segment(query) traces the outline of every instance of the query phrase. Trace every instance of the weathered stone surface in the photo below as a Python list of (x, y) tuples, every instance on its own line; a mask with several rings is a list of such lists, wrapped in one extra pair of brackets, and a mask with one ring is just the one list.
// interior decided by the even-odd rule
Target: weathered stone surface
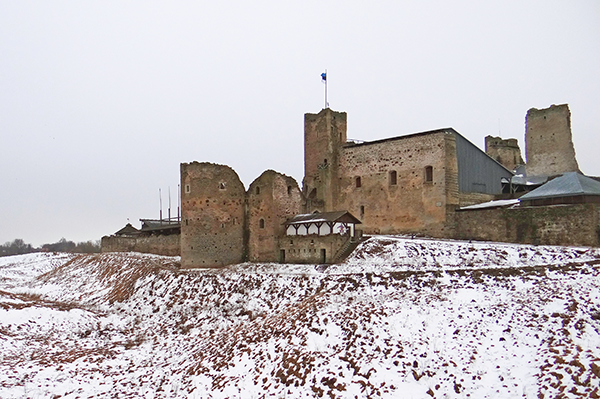
[(182, 210), (181, 233), (181, 245), (182, 267), (186, 268), (195, 267), (217, 267), (242, 262), (245, 257), (245, 214), (244, 210), (245, 196), (245, 189), (236, 172), (228, 166), (209, 163), (202, 163), (194, 162), (181, 164), (181, 196)]
[(524, 162), (521, 155), (521, 151), (518, 144), (518, 140), (514, 138), (502, 139), (501, 137), (485, 136), (485, 153), (511, 171), (515, 170), (517, 166), (524, 165)]
[(527, 112), (525, 141), (526, 141), (527, 174), (531, 176), (544, 175), (552, 176), (574, 171), (579, 171), (572, 139), (570, 115), (570, 111), (567, 104), (562, 104), (543, 109), (532, 108)]
[(101, 252), (135, 252), (146, 253), (169, 256), (180, 256), (180, 234), (170, 234), (168, 235), (156, 235), (132, 237), (106, 236), (101, 238)]
[(251, 184), (247, 193), (248, 242), (248, 260), (255, 262), (261, 261), (266, 262), (279, 262), (279, 249), (277, 239), (285, 234), (285, 221), (297, 214), (302, 213), (303, 204), (302, 195), (295, 179), (271, 170), (267, 170)]
[(455, 238), (517, 243), (555, 245), (600, 246), (600, 204), (576, 204), (574, 205), (563, 205), (524, 207), (512, 209), (500, 208), (472, 210), (457, 212), (456, 216), (457, 229)]
[(323, 236), (312, 235), (302, 236), (282, 236), (279, 240), (279, 247), (282, 252), (280, 254), (280, 260), (284, 259), (286, 263), (301, 263), (316, 264), (331, 263), (335, 261), (335, 257), (343, 247), (351, 238), (347, 235), (343, 235), (334, 234)]

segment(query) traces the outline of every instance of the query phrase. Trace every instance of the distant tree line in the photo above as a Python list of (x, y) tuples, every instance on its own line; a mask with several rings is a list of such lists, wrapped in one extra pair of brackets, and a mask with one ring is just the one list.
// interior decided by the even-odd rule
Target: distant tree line
[(0, 256), (6, 256), (30, 253), (35, 252), (60, 252), (83, 253), (99, 253), (101, 248), (99, 240), (93, 241), (78, 242), (78, 243), (61, 238), (58, 242), (54, 243), (45, 244), (38, 248), (34, 247), (30, 244), (26, 244), (23, 239), (16, 239), (11, 242), (7, 242), (0, 246)]

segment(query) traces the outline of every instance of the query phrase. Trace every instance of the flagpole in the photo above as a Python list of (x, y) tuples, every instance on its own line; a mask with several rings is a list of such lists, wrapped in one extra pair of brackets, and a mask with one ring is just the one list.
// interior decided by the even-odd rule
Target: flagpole
[(327, 68), (325, 71), (326, 80), (325, 78), (325, 108), (328, 108), (327, 95)]
[(328, 108), (327, 93), (327, 70), (325, 70), (325, 72), (321, 74), (322, 81), (324, 82), (325, 86), (325, 109)]

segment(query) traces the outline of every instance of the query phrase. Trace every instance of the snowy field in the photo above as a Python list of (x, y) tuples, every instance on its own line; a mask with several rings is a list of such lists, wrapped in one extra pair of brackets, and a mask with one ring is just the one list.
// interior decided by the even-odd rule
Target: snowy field
[(600, 249), (438, 241), (377, 236), (363, 243), (346, 262), (328, 267), (313, 265), (244, 264), (217, 270), (179, 270), (180, 259), (131, 253), (84, 255), (62, 254), (33, 254), (0, 258), (0, 398), (320, 398), (600, 398)]

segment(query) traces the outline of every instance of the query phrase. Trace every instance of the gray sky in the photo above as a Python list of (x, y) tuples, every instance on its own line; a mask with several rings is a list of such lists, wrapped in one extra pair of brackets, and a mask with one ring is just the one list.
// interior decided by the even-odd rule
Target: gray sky
[(0, 1), (0, 244), (18, 237), (37, 246), (63, 237), (75, 241), (94, 240), (114, 232), (130, 221), (139, 228), (139, 218), (159, 218), (158, 188), (162, 188), (165, 217), (169, 185), (175, 214), (180, 162), (207, 161), (233, 166), (246, 186), (268, 168), (303, 179), (303, 113), (320, 111), (324, 104), (324, 88), (319, 75), (328, 69), (330, 107), (348, 113), (348, 138), (371, 140), (451, 126), (482, 148), (485, 135), (518, 138), (524, 155), (524, 119), (528, 108), (570, 103), (574, 143), (581, 171), (599, 176), (600, 117), (600, 1), (375, 1), (211, 1)]

